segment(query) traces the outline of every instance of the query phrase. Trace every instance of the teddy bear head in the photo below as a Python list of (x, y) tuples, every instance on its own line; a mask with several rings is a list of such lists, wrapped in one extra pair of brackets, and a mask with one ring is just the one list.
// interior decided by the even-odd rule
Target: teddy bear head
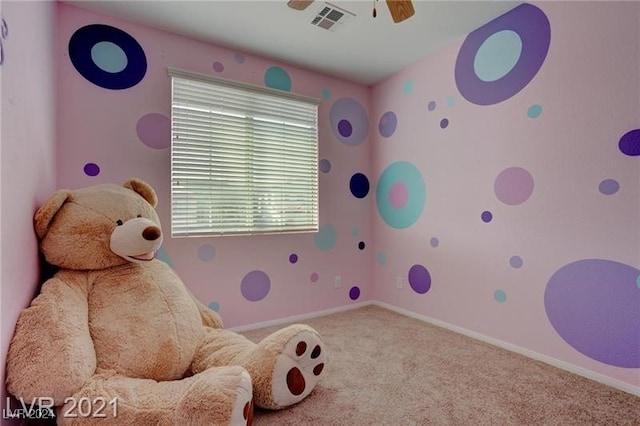
[(73, 191), (63, 190), (55, 192), (38, 210), (34, 217), (34, 227), (40, 243), (40, 249), (49, 263), (63, 269), (82, 270), (97, 270), (125, 264), (129, 262), (146, 262), (153, 259), (162, 242), (163, 237), (159, 219), (155, 210), (157, 203), (156, 193), (150, 185), (139, 179), (130, 179), (121, 186), (113, 184), (100, 184)]

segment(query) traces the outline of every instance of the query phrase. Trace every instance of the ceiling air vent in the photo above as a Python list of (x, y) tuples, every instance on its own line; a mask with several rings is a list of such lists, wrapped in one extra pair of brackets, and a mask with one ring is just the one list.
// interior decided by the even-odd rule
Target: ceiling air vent
[(310, 24), (326, 30), (335, 31), (342, 27), (346, 23), (356, 16), (355, 14), (327, 2), (325, 3), (321, 4), (313, 18)]

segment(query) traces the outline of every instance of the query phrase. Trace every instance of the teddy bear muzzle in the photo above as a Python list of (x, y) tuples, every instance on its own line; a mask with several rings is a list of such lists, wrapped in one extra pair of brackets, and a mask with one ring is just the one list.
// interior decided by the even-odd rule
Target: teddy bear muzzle
[(113, 252), (119, 256), (132, 262), (144, 262), (153, 260), (155, 257), (155, 253), (161, 246), (163, 239), (162, 231), (158, 225), (152, 221), (146, 218), (134, 218), (117, 225), (112, 232), (110, 240), (110, 247)]

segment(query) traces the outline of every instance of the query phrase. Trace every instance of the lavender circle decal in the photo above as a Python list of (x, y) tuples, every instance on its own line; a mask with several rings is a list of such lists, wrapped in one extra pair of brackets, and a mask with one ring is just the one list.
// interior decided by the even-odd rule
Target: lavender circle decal
[(246, 299), (250, 301), (259, 301), (265, 298), (268, 294), (270, 290), (270, 278), (264, 271), (254, 270), (245, 275), (241, 283), (241, 292), (243, 296)]
[(605, 364), (626, 368), (640, 368), (640, 292), (637, 283), (640, 270), (632, 266), (614, 261), (601, 259), (586, 259), (573, 262), (560, 268), (550, 279), (545, 290), (544, 301), (547, 316), (557, 333), (571, 346), (582, 354)]
[(416, 293), (420, 294), (424, 294), (428, 292), (431, 286), (431, 277), (429, 271), (422, 265), (416, 264), (411, 267), (408, 273), (408, 280), (411, 287)]
[(171, 147), (171, 123), (169, 117), (163, 114), (157, 113), (148, 113), (139, 118), (136, 125), (136, 132), (139, 139), (142, 143), (151, 148), (158, 149), (165, 149)]
[(455, 79), (458, 90), (465, 99), (477, 105), (493, 105), (512, 97), (525, 87), (535, 76), (544, 62), (549, 49), (551, 33), (549, 19), (538, 7), (525, 3), (500, 16), (472, 32), (466, 37), (459, 51), (455, 66)]
[(397, 125), (397, 118), (396, 114), (392, 111), (388, 111), (382, 115), (380, 119), (378, 124), (378, 128), (380, 135), (386, 138), (390, 137), (395, 132)]
[(529, 172), (523, 168), (517, 167), (511, 167), (502, 171), (497, 177), (494, 183), (494, 192), (499, 200), (508, 205), (518, 205), (527, 201), (533, 192), (534, 186), (534, 182), (533, 178)]
[(353, 98), (343, 97), (334, 102), (330, 109), (329, 116), (331, 128), (337, 139), (344, 144), (354, 146), (364, 142), (368, 135), (369, 123), (366, 111), (360, 103)]

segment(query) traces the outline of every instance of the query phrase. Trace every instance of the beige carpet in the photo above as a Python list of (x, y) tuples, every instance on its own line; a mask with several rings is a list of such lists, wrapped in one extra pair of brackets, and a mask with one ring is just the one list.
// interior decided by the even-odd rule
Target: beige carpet
[[(325, 375), (314, 391), (302, 402), (285, 410), (273, 412), (256, 410), (253, 425), (386, 425), (393, 426), (416, 425), (640, 425), (640, 398), (545, 364), (444, 329), (374, 306), (367, 307), (304, 321), (318, 330), (325, 338), (329, 358)], [(281, 326), (243, 332), (248, 338), (257, 341)]]

